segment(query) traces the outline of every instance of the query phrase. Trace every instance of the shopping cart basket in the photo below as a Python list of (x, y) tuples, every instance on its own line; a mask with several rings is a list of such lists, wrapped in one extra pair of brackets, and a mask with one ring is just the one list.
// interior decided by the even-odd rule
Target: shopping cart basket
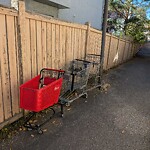
[[(83, 96), (87, 98), (87, 95), (86, 88), (89, 76), (89, 72), (90, 66), (91, 63), (87, 61), (83, 61), (79, 59), (76, 59), (71, 62), (71, 66), (69, 68), (67, 72), (66, 70), (64, 77), (64, 81), (63, 85), (64, 88), (62, 93), (63, 93), (60, 97), (60, 99), (61, 103), (66, 104), (68, 106), (74, 101), (79, 98)], [(66, 85), (66, 89), (65, 87)]]
[[(40, 75), (39, 75), (27, 82), (20, 86), (20, 108), (23, 108), (21, 109), (32, 111), (32, 113), (30, 117), (25, 121), (25, 126), (29, 129), (33, 129), (38, 130), (39, 133), (42, 133), (42, 131), (40, 127), (45, 124), (48, 120), (43, 123), (40, 125), (31, 125), (29, 122), (29, 121), (35, 114), (36, 113), (41, 111), (58, 103), (58, 101), (62, 84), (63, 80), (63, 76), (64, 72), (63, 70), (58, 70), (45, 68), (40, 71)], [(55, 112), (53, 108), (51, 108), (54, 116)], [(63, 110), (62, 106), (61, 104), (61, 111), (62, 109)], [(52, 115), (51, 117), (48, 119), (51, 119)], [(60, 112), (63, 113), (62, 111)]]
[(92, 90), (96, 88), (100, 88), (101, 86), (101, 78), (99, 70), (100, 68), (100, 63), (101, 55), (93, 54), (87, 54), (85, 60), (90, 62), (91, 63), (89, 75), (89, 78), (87, 86), (87, 91), (88, 91)]

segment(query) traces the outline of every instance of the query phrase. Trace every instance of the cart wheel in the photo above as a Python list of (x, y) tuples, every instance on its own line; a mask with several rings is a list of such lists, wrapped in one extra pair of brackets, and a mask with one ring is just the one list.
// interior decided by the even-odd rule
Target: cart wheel
[(86, 92), (82, 97), (87, 99), (88, 98), (88, 94)]
[(61, 117), (64, 118), (64, 114), (61, 114)]
[(68, 102), (65, 104), (67, 107), (70, 107), (71, 104)]
[(40, 128), (37, 129), (38, 134), (43, 134), (43, 130)]

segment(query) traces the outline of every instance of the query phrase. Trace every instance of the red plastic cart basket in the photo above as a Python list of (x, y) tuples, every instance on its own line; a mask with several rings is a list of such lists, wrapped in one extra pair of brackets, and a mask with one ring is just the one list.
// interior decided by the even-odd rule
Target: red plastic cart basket
[[(45, 86), (39, 89), (39, 82), (41, 78), (41, 72), (40, 75), (39, 75), (27, 82), (20, 86), (20, 108), (31, 111), (38, 112), (43, 110), (49, 107), (54, 105), (54, 104), (58, 103), (58, 101), (62, 84), (63, 78), (58, 75), (56, 76), (58, 77), (45, 77), (44, 80), (44, 84)], [(49, 69), (45, 69), (45, 70), (57, 72), (58, 74), (60, 73), (64, 73), (64, 71), (60, 70)], [(44, 70), (43, 68), (42, 70)]]

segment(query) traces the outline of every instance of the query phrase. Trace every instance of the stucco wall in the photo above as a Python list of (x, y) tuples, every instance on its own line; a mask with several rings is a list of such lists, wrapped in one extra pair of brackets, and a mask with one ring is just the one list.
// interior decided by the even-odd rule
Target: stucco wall
[(101, 29), (102, 20), (103, 16), (103, 8), (104, 0), (72, 0), (70, 4), (70, 9), (59, 10), (59, 18), (68, 21), (75, 22), (83, 24), (86, 22), (90, 22), (93, 28)]
[(11, 0), (0, 0), (0, 4), (6, 6), (11, 7)]
[(58, 9), (54, 7), (44, 4), (31, 0), (25, 0), (26, 4), (26, 10), (32, 11), (43, 14), (48, 15), (55, 17), (58, 17)]

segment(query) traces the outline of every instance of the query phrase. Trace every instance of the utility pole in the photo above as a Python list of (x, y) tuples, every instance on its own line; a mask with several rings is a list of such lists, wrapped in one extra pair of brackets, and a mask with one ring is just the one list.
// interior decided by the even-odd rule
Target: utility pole
[(100, 75), (99, 82), (101, 85), (102, 83), (103, 70), (104, 58), (104, 52), (105, 48), (106, 34), (107, 25), (108, 11), (108, 0), (105, 0), (104, 11), (103, 16), (102, 31), (102, 40), (101, 44), (100, 55), (101, 56), (100, 59), (101, 57), (100, 62), (99, 75)]

